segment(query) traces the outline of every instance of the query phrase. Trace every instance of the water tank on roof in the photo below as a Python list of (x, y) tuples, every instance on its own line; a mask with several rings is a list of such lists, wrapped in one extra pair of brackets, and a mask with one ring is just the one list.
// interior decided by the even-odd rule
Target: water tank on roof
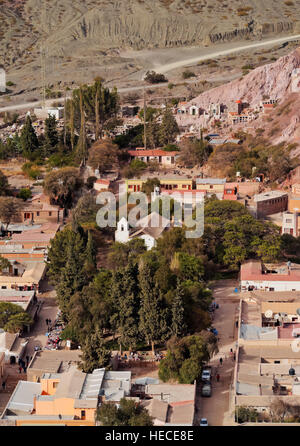
[(290, 376), (294, 376), (295, 374), (295, 370), (292, 366), (289, 370), (289, 374)]

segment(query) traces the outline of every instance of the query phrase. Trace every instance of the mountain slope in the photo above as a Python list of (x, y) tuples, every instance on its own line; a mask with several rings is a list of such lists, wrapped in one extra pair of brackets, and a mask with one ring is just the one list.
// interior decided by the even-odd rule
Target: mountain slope
[(87, 53), (115, 48), (157, 48), (197, 45), (243, 39), (255, 39), (272, 34), (289, 33), (297, 33), (300, 29), (300, 0), (287, 1), (283, 0), (249, 0), (245, 1), (233, 0), (229, 3), (224, 0), (88, 0), (0, 0), (1, 7), (0, 28), (0, 62), (10, 65), (23, 57), (28, 59), (37, 56), (42, 41), (45, 40), (49, 54), (67, 57), (78, 56)]

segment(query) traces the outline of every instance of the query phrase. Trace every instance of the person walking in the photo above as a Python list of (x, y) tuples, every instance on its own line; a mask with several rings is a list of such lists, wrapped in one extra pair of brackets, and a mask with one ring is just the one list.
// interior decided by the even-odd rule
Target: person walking
[(222, 357), (221, 356), (219, 360), (220, 364), (221, 366), (223, 362), (223, 361)]
[(236, 353), (234, 352), (233, 359), (235, 362), (236, 358)]
[(46, 324), (48, 327), (49, 322), (48, 317), (46, 320)]
[(22, 366), (20, 364), (19, 368), (19, 372), (21, 375), (22, 371)]
[(2, 383), (2, 389), (5, 390), (6, 384), (6, 383), (4, 380)]
[(216, 377), (218, 383), (220, 379), (220, 375), (218, 373), (216, 376)]

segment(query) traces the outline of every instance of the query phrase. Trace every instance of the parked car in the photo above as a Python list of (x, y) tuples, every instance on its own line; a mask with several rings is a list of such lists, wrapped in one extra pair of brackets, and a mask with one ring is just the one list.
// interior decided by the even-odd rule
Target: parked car
[(211, 383), (207, 383), (202, 386), (201, 395), (204, 397), (210, 397), (212, 393)]
[(204, 370), (203, 368), (201, 379), (206, 382), (211, 380), (211, 368), (205, 368)]
[(208, 422), (206, 418), (202, 418), (200, 421), (200, 426), (208, 426)]

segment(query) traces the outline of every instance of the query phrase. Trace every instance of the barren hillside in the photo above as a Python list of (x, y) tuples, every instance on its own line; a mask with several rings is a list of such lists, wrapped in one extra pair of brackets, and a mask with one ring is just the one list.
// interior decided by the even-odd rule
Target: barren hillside
[[(278, 143), (283, 141), (300, 143), (300, 111), (299, 107), (300, 93), (300, 78), (298, 72), (298, 77), (293, 78), (292, 74), (294, 70), (300, 68), (300, 47), (286, 56), (280, 58), (276, 62), (258, 67), (245, 76), (229, 83), (207, 91), (190, 101), (189, 105), (195, 104), (204, 109), (208, 109), (209, 104), (214, 103), (219, 103), (228, 106), (232, 101), (240, 100), (244, 103), (248, 103), (250, 107), (255, 107), (264, 99), (268, 98), (277, 100), (279, 104), (270, 112), (260, 116), (255, 120), (248, 124), (235, 125), (233, 129), (237, 130), (240, 128), (247, 129), (247, 131), (254, 132), (258, 129), (263, 133), (265, 137), (274, 143)], [(182, 122), (193, 124), (193, 117), (186, 115), (180, 118)], [(299, 150), (295, 153), (299, 156)], [(230, 132), (230, 128), (226, 131)]]
[(19, 62), (29, 62), (39, 54), (41, 44), (44, 39), (49, 55), (65, 57), (78, 57), (95, 55), (102, 51), (123, 48), (158, 48), (197, 45), (203, 43), (207, 44), (242, 39), (252, 39), (274, 34), (298, 32), (300, 28), (300, 0), (233, 0), (229, 2), (224, 0), (83, 0), (2, 0), (0, 16), (0, 61), (7, 66)]

